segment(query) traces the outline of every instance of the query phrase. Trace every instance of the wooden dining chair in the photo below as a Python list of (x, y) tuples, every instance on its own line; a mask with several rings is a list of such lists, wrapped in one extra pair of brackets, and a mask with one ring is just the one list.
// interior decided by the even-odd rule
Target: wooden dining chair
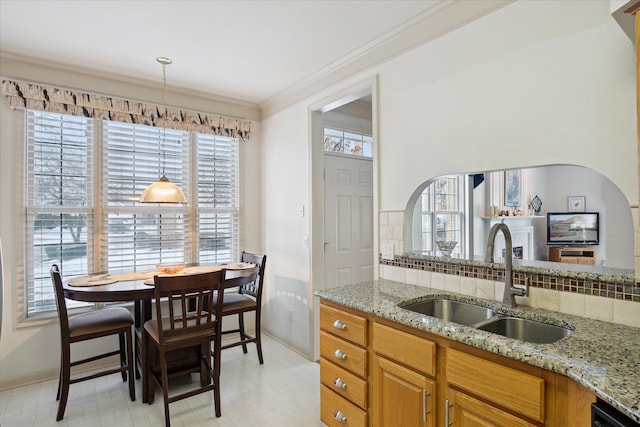
[[(242, 346), (243, 352), (247, 354), (247, 343), (256, 343), (257, 352), (260, 364), (263, 364), (263, 356), (261, 342), (261, 302), (264, 285), (264, 273), (266, 264), (267, 256), (250, 253), (242, 251), (241, 262), (255, 263), (258, 267), (258, 271), (255, 280), (251, 280), (251, 277), (237, 278), (238, 286), (238, 293), (227, 293), (224, 298), (222, 309), (222, 316), (238, 315), (238, 329), (223, 330), (221, 334), (230, 334), (235, 333), (239, 334), (239, 339), (233, 342), (224, 344), (221, 348), (222, 350), (238, 346)], [(254, 336), (248, 335), (245, 331), (244, 318), (244, 313), (255, 312), (255, 331)], [(226, 289), (231, 286), (225, 286)]]
[[(53, 264), (50, 273), (54, 288), (61, 333), (61, 361), (57, 397), (59, 403), (56, 420), (59, 421), (63, 418), (68, 398), (70, 384), (88, 380), (115, 373), (121, 373), (124, 382), (128, 380), (130, 399), (135, 402), (135, 388), (134, 365), (132, 341), (132, 328), (134, 321), (132, 314), (126, 309), (122, 307), (111, 307), (70, 316), (68, 314), (59, 265)], [(111, 335), (118, 335), (119, 341), (119, 349), (80, 360), (71, 362), (71, 344), (83, 341), (90, 340)], [(104, 370), (83, 376), (71, 378), (71, 367), (72, 367), (116, 355), (120, 355), (120, 367)]]
[[(154, 276), (154, 295), (156, 310), (156, 318), (145, 322), (144, 327), (145, 371), (142, 379), (147, 382), (149, 404), (153, 403), (156, 383), (163, 391), (166, 427), (170, 426), (169, 404), (198, 394), (213, 391), (216, 417), (221, 417), (220, 398), (220, 367), (219, 358), (212, 365), (210, 352), (212, 342), (214, 351), (219, 352), (221, 340), (220, 323), (215, 310), (210, 310), (214, 294), (221, 294), (225, 270), (191, 275)], [(169, 396), (169, 378), (193, 373), (200, 372), (200, 387)], [(172, 364), (170, 356), (176, 352), (196, 349), (198, 364), (179, 365)], [(217, 309), (221, 310), (223, 299), (217, 299)], [(156, 357), (159, 359), (156, 370)]]

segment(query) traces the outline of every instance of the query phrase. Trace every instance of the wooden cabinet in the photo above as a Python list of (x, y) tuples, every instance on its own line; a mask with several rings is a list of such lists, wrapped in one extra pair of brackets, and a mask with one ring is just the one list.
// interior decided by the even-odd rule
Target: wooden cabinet
[(367, 318), (322, 304), (320, 310), (321, 329), (320, 339), (321, 421), (330, 426), (357, 426), (364, 427), (368, 425), (368, 385)]
[(484, 402), (476, 399), (462, 392), (450, 389), (447, 392), (445, 425), (461, 426), (492, 427), (527, 427), (537, 425), (528, 422)]
[[(488, 422), (498, 416), (505, 420), (506, 425), (535, 425), (526, 419), (536, 422), (545, 422), (545, 379), (527, 373), (516, 370), (449, 347), (446, 351), (446, 377), (449, 400), (447, 404), (450, 417), (449, 422), (456, 418), (484, 420)], [(467, 394), (475, 395), (479, 399), (472, 399)], [(514, 422), (516, 418), (522, 418), (522, 421)], [(466, 424), (458, 420), (459, 425)], [(515, 414), (510, 416), (506, 411)], [(456, 407), (461, 404), (463, 408)]]
[(549, 247), (549, 261), (586, 265), (595, 265), (595, 250), (590, 248), (568, 247)]
[(559, 426), (586, 427), (590, 425), (590, 404), (596, 400), (593, 393), (567, 377), (398, 323), (324, 301), (320, 305), (321, 324), (320, 339), (321, 420), (329, 426), (405, 427), (466, 426)]
[(436, 414), (435, 376), (436, 344), (425, 339), (373, 322), (373, 347), (374, 353), (372, 367), (372, 426), (393, 427), (411, 426), (434, 427)]

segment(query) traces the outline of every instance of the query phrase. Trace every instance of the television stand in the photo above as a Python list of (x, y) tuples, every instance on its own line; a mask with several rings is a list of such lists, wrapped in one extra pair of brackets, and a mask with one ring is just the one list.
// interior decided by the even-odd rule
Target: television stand
[(557, 247), (553, 246), (549, 248), (549, 261), (585, 265), (595, 265), (595, 250), (590, 248), (578, 247)]

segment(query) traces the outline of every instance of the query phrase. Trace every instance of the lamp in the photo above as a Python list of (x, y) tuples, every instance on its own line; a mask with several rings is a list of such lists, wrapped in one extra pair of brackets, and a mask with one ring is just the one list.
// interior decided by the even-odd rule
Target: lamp
[[(158, 181), (148, 186), (143, 192), (140, 197), (140, 203), (159, 203), (174, 204), (178, 203), (183, 204), (187, 203), (185, 195), (179, 187), (169, 181), (165, 173), (166, 154), (165, 149), (165, 127), (163, 127), (161, 144), (160, 146), (162, 158), (162, 176)], [(167, 109), (165, 96), (166, 88), (166, 66), (172, 63), (171, 58), (159, 57), (155, 59), (162, 65), (163, 75), (162, 100), (165, 114)]]

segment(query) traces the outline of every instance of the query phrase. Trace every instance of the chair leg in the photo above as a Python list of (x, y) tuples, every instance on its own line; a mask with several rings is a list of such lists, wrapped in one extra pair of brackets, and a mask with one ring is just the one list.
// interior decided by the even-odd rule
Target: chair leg
[(244, 325), (244, 319), (243, 312), (241, 312), (240, 311), (238, 320), (239, 324), (240, 336), (240, 340), (243, 341), (242, 344), (243, 353), (247, 354), (247, 346), (245, 342), (244, 341), (246, 338), (245, 330)]
[(133, 341), (131, 329), (130, 327), (126, 332), (127, 356), (127, 363), (129, 382), (129, 389), (130, 397), (131, 401), (135, 401), (135, 377), (134, 372), (135, 360), (133, 354)]
[(213, 375), (212, 380), (214, 383), (214, 401), (215, 411), (216, 417), (220, 417), (221, 413), (220, 392), (221, 392), (220, 385), (221, 357), (221, 335), (219, 332), (214, 339), (214, 349), (212, 353), (213, 357)]
[(142, 374), (143, 396), (143, 402), (150, 404), (154, 403), (155, 393), (155, 383), (153, 371), (153, 357), (154, 353), (150, 350), (151, 344), (150, 340), (145, 334), (143, 338), (143, 359), (144, 368)]
[[(126, 355), (125, 338), (124, 333), (120, 333), (119, 335), (118, 333), (119, 340), (120, 358), (120, 362), (121, 368), (126, 366)], [(127, 380), (127, 373), (124, 371), (122, 371), (121, 374), (123, 381), (123, 382)]]
[(170, 427), (169, 399), (168, 392), (168, 377), (166, 361), (166, 355), (163, 351), (159, 350), (161, 377), (164, 404), (165, 418), (165, 423), (166, 427)]
[(259, 359), (259, 363), (263, 365), (263, 356), (261, 342), (261, 319), (260, 312), (256, 310), (255, 315), (256, 316), (255, 323), (255, 335), (257, 351)]
[(61, 372), (59, 386), (60, 386), (59, 393), (59, 405), (57, 413), (56, 421), (62, 420), (66, 407), (68, 396), (70, 381), (70, 344), (65, 348), (63, 345), (62, 354)]
[(61, 396), (61, 391), (63, 372), (63, 361), (61, 357), (61, 362), (60, 366), (59, 375), (58, 387), (56, 397), (56, 401), (59, 401)]

